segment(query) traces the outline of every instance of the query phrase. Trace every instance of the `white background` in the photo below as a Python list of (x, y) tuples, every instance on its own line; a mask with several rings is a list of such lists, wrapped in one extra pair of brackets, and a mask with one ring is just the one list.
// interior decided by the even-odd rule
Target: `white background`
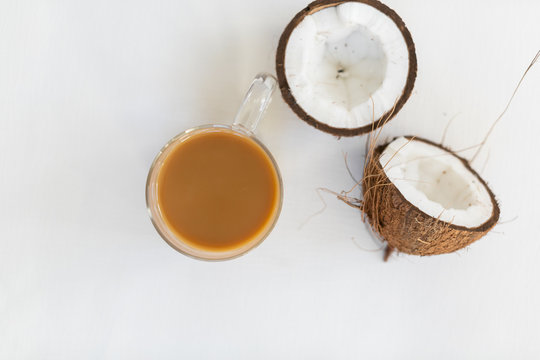
[[(302, 123), (277, 95), (258, 133), (276, 157), (282, 172), (286, 192), (281, 217), (275, 230), (258, 249), (234, 261), (214, 263), (196, 261), (173, 251), (157, 234), (149, 221), (144, 200), (145, 177), (155, 154), (169, 138), (191, 126), (231, 120), (252, 77), (260, 71), (274, 72), (274, 56), (280, 34), (288, 22), (308, 2), (287, 0), (275, 1), (20, 1), (0, 0), (0, 359), (522, 359), (538, 359), (540, 351), (540, 241), (537, 235), (540, 167), (538, 159), (540, 64), (530, 72), (506, 117), (496, 129), (481, 157), (474, 163), (500, 199), (503, 221), (485, 238), (458, 253), (433, 257), (393, 256), (387, 264), (362, 223), (358, 212), (326, 194), (326, 211), (310, 219), (323, 205), (314, 189), (324, 187), (339, 191), (354, 185), (346, 170), (342, 153), (348, 153), (351, 171), (360, 177), (366, 137), (337, 140)], [(406, 22), (416, 43), (419, 68), (414, 94), (401, 112), (384, 131), (385, 137), (413, 133), (439, 142), (450, 118), (454, 117), (444, 144), (458, 150), (478, 143), (503, 108), (521, 74), (540, 46), (539, 1), (411, 1), (387, 0)]]

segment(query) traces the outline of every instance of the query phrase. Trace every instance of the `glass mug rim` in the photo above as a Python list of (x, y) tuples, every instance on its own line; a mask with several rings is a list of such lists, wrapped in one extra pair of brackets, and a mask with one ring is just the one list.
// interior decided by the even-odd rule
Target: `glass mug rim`
[[(260, 245), (268, 236), (276, 225), (281, 212), (283, 197), (283, 186), (281, 174), (278, 165), (270, 151), (251, 131), (247, 131), (241, 126), (218, 124), (208, 124), (190, 128), (176, 135), (165, 144), (158, 153), (153, 161), (148, 174), (146, 184), (146, 206), (152, 223), (158, 233), (168, 245), (177, 251), (185, 255), (195, 259), (209, 261), (220, 261), (233, 259), (242, 256)], [(217, 251), (204, 250), (190, 245), (180, 237), (175, 235), (174, 232), (169, 229), (164, 221), (159, 208), (157, 195), (155, 189), (159, 172), (168, 154), (167, 151), (171, 151), (183, 141), (205, 130), (230, 131), (254, 141), (257, 146), (259, 146), (270, 160), (277, 177), (278, 183), (277, 189), (279, 193), (273, 217), (269, 225), (265, 225), (264, 232), (260, 235), (249, 241), (245, 244), (231, 250), (221, 252)]]

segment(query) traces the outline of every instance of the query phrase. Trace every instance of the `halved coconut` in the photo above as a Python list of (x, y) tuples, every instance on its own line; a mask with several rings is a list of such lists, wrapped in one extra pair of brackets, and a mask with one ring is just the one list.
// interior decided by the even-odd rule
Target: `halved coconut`
[(413, 40), (402, 19), (390, 8), (376, 0), (336, 1), (314, 1), (295, 16), (285, 29), (279, 41), (276, 60), (276, 69), (282, 96), (296, 114), (309, 124), (323, 131), (339, 136), (352, 136), (367, 133), (380, 126), (400, 110), (412, 92), (417, 72), (417, 63)]
[(424, 139), (409, 137), (399, 137), (388, 144), (377, 147), (367, 161), (362, 185), (364, 198), (363, 203), (363, 211), (374, 231), (380, 235), (388, 244), (389, 249), (396, 249), (401, 252), (418, 255), (432, 255), (453, 252), (466, 246), (483, 236), (493, 228), (499, 219), (500, 210), (493, 194), (483, 179), (472, 169), (467, 161), (444, 147)]

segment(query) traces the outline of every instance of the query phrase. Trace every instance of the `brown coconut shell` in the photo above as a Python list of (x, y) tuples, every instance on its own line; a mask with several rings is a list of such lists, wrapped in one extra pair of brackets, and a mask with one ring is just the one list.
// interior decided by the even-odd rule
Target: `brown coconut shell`
[(386, 242), (389, 250), (395, 249), (401, 252), (416, 255), (433, 255), (453, 252), (467, 246), (484, 236), (495, 226), (499, 219), (500, 209), (493, 193), (484, 180), (472, 169), (467, 161), (441, 145), (427, 140), (415, 137), (413, 141), (421, 141), (440, 148), (459, 159), (487, 190), (491, 198), (493, 209), (492, 216), (485, 222), (476, 228), (469, 228), (442, 221), (425, 213), (408, 201), (387, 177), (379, 160), (381, 154), (388, 144), (377, 147), (367, 161), (362, 182), (362, 189), (364, 198), (362, 210), (373, 230)]
[[(276, 69), (278, 81), (281, 93), (284, 100), (299, 117), (310, 125), (320, 130), (339, 137), (344, 136), (354, 136), (368, 133), (381, 126), (399, 112), (412, 93), (417, 73), (417, 62), (414, 42), (410, 33), (403, 21), (396, 12), (384, 4), (376, 0), (355, 0), (347, 1), (325, 0), (319, 0), (311, 3), (294, 17), (287, 26), (282, 34), (278, 45), (276, 57)], [(371, 6), (377, 9), (392, 19), (401, 32), (406, 43), (409, 56), (409, 67), (406, 84), (400, 97), (396, 102), (394, 107), (370, 124), (356, 128), (339, 128), (330, 126), (324, 122), (316, 119), (307, 113), (296, 101), (291, 92), (285, 73), (285, 63), (286, 49), (291, 33), (304, 18), (306, 16), (326, 8), (339, 5), (347, 2), (360, 2)]]

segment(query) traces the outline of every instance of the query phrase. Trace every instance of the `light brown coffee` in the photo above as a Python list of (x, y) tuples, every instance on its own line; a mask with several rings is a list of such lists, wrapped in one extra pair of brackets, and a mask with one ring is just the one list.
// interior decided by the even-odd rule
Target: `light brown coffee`
[(194, 247), (208, 251), (226, 251), (237, 248), (255, 240), (270, 227), (278, 212), (280, 194), (279, 177), (271, 159), (261, 147), (251, 138), (227, 129), (214, 129), (195, 133), (176, 145), (166, 158), (158, 175), (158, 201), (159, 209), (166, 224), (182, 241)]

